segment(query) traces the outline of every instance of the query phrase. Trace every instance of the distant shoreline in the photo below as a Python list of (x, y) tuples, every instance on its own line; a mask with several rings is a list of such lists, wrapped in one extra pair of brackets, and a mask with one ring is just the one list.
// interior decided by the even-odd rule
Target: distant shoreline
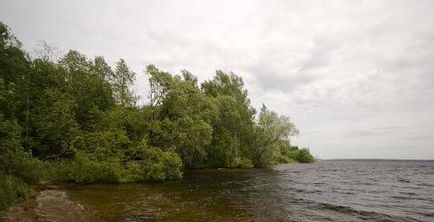
[(364, 159), (350, 158), (346, 158), (328, 159), (324, 159), (318, 158), (317, 161), (434, 161), (434, 159), (378, 159), (376, 158), (368, 159), (362, 158)]

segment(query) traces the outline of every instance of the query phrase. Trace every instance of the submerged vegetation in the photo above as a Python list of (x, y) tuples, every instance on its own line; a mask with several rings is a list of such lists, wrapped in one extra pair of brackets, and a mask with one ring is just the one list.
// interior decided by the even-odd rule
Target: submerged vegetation
[(161, 180), (181, 178), (183, 169), (235, 167), (247, 168), (263, 167), (280, 162), (314, 162), (313, 158), (308, 149), (295, 147), (290, 144), (290, 136), (296, 135), (298, 131), (288, 117), (280, 116), (263, 105), (258, 114), (250, 104), (242, 79), (235, 74), (218, 71), (213, 79), (199, 84), (197, 78), (186, 70), (175, 76), (150, 65), (145, 68), (149, 79), (149, 104), (137, 105), (137, 98), (130, 89), (135, 79), (135, 73), (131, 71), (124, 60), (119, 60), (114, 68), (110, 67), (102, 57), (88, 58), (76, 51), (70, 51), (57, 60), (51, 59), (48, 53), (33, 59), (23, 50), (21, 44), (4, 24), (0, 24), (0, 209), (29, 195), (29, 185), (44, 182), (71, 182), (80, 183), (103, 182), (128, 182), (148, 180)]

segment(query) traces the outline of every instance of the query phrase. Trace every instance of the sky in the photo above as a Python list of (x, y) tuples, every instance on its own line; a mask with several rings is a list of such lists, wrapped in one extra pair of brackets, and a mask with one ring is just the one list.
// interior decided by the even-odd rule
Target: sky
[(153, 64), (162, 69), (176, 74), (183, 68), (198, 76), (200, 81), (212, 78), (216, 70), (232, 71), (243, 78), (253, 106), (258, 108), (263, 104), (282, 115), (289, 116), (300, 131), (300, 135), (292, 139), (293, 144), (310, 148), (314, 155), (322, 159), (340, 158), (434, 159), (434, 1), (428, 0), (409, 1), (359, 0), (326, 1), (318, 0), (306, 1), (300, 0), (228, 1), (224, 0), (204, 1), (145, 1), (77, 0), (73, 1), (11, 0), (0, 0), (0, 20), (7, 24), (29, 52), (36, 52), (42, 41), (64, 52), (70, 49), (77, 50), (90, 58), (101, 54), (112, 64), (122, 57), (138, 75), (134, 89), (145, 103), (148, 88), (146, 76), (143, 71), (146, 64)]

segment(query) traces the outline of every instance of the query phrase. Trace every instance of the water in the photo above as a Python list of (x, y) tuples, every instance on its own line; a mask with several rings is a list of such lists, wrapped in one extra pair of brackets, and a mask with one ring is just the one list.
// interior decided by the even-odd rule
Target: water
[[(434, 221), (434, 161), (335, 161), (320, 161), (314, 164), (298, 164), (280, 165), (270, 169), (236, 170), (203, 170), (186, 172), (183, 180), (160, 183), (73, 186), (65, 188), (69, 206), (71, 201), (77, 203), (79, 213), (93, 216), (92, 221), (253, 221)], [(38, 209), (48, 215), (51, 210)], [(51, 213), (66, 215), (55, 209)], [(81, 216), (87, 220), (91, 217)]]

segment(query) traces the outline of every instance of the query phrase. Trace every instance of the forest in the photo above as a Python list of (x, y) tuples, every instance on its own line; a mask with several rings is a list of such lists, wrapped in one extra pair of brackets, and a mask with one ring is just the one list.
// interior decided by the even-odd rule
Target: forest
[(111, 67), (103, 57), (88, 58), (76, 51), (70, 50), (58, 59), (52, 59), (47, 53), (32, 58), (7, 26), (0, 22), (0, 211), (17, 202), (29, 197), (33, 186), (50, 183), (122, 183), (144, 181), (159, 181), (182, 178), (183, 170), (206, 168), (242, 168), (265, 167), (275, 164), (296, 162), (307, 163), (316, 161), (308, 149), (291, 145), (290, 137), (299, 133), (289, 117), (279, 115), (263, 105), (257, 112), (251, 105), (242, 78), (233, 73), (217, 70), (213, 79), (200, 83), (193, 74), (185, 70), (173, 75), (150, 64), (144, 68), (149, 80), (149, 95), (145, 103), (141, 104), (131, 89), (136, 75), (122, 58)]

